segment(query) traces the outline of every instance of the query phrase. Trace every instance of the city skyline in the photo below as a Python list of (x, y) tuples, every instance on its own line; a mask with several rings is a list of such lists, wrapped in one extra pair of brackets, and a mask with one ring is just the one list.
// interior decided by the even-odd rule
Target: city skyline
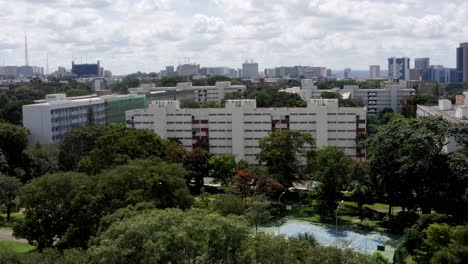
[(45, 67), (48, 54), (50, 72), (60, 66), (71, 67), (72, 58), (79, 63), (101, 61), (104, 67), (110, 69), (117, 74), (125, 74), (138, 71), (157, 72), (167, 65), (183, 64), (186, 57), (190, 57), (192, 62), (205, 66), (225, 66), (239, 69), (244, 61), (252, 59), (259, 63), (259, 70), (279, 66), (305, 65), (310, 66), (322, 66), (336, 70), (347, 68), (359, 70), (368, 69), (369, 65), (380, 65), (384, 70), (388, 57), (409, 57), (413, 65), (414, 58), (431, 57), (431, 63), (452, 68), (456, 66), (456, 47), (468, 37), (468, 4), (463, 1), (452, 1), (448, 4), (434, 1), (415, 1), (405, 0), (388, 2), (378, 1), (238, 1), (212, 0), (208, 1), (192, 0), (179, 1), (171, 0), (110, 1), (106, 0), (94, 1), (44, 0), (38, 1), (24, 0), (15, 2), (0, 0), (0, 4), (7, 11), (0, 14), (4, 32), (0, 37), (0, 65), (24, 65), (24, 32), (28, 34), (29, 64)]

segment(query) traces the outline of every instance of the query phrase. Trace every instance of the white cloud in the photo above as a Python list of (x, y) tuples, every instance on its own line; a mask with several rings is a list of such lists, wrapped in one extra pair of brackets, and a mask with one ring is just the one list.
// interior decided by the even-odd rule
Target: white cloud
[(0, 0), (2, 33), (0, 37), (0, 63), (23, 64), (23, 33), (28, 32), (31, 62), (41, 65), (45, 63), (45, 53), (49, 53), (50, 68), (62, 65), (69, 67), (72, 56), (79, 61), (84, 57), (91, 61), (99, 59), (105, 67), (117, 73), (127, 73), (137, 71), (158, 71), (166, 65), (173, 65), (184, 61), (184, 57), (191, 57), (193, 61), (209, 66), (222, 65), (239, 68), (243, 60), (251, 58), (259, 62), (261, 68), (283, 65), (318, 65), (336, 69), (348, 67), (355, 69), (367, 69), (369, 64), (380, 64), (385, 68), (387, 56), (431, 56), (433, 64), (455, 65), (455, 49), (459, 42), (468, 41), (468, 2), (461, 0), (446, 2), (432, 0), (253, 0), (232, 1), (228, 0), (22, 0), (16, 1)]

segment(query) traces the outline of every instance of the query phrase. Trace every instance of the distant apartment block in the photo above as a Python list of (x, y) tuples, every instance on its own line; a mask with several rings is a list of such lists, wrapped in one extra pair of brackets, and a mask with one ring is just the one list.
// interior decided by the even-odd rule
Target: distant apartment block
[(350, 79), (351, 77), (351, 69), (349, 68), (345, 68), (344, 71), (344, 79)]
[(367, 110), (369, 114), (376, 114), (384, 109), (389, 108), (398, 113), (402, 111), (406, 105), (410, 103), (415, 95), (415, 89), (410, 89), (406, 88), (406, 82), (394, 82), (390, 81), (382, 84), (383, 87), (378, 89), (362, 89), (355, 85), (345, 85), (343, 89), (338, 92), (345, 98), (350, 98), (361, 101), (367, 106)]
[(389, 78), (395, 80), (409, 80), (410, 59), (406, 57), (398, 58), (393, 57), (388, 59), (388, 70)]
[(50, 94), (45, 97), (47, 98), (39, 103), (22, 106), (23, 116), (23, 126), (30, 130), (29, 142), (32, 144), (39, 141), (45, 144), (54, 144), (60, 142), (63, 137), (66, 133), (74, 128), (82, 127), (90, 125), (104, 125), (112, 123), (125, 123), (125, 111), (140, 108), (146, 108), (146, 97), (143, 95), (114, 95), (99, 97), (87, 96), (72, 98), (68, 98), (63, 94)]
[(192, 99), (201, 102), (205, 102), (212, 101), (221, 102), (227, 93), (239, 92), (241, 93), (246, 90), (246, 85), (233, 85), (228, 81), (224, 82), (216, 82), (214, 86), (192, 86), (192, 82), (177, 83), (177, 87), (166, 87), (144, 86), (136, 88), (130, 88), (128, 93), (135, 94), (145, 94), (149, 96), (150, 100), (183, 100)]
[(247, 62), (246, 60), (246, 62), (242, 64), (242, 78), (247, 79), (251, 79), (259, 76), (259, 70), (258, 63), (252, 62)]
[[(177, 67), (177, 75), (180, 76), (185, 77), (189, 77), (197, 75), (199, 75), (200, 67), (200, 65), (198, 64), (183, 64), (178, 66)], [(167, 75), (167, 72), (166, 73)]]
[(315, 138), (317, 148), (328, 146), (336, 146), (343, 150), (349, 156), (356, 159), (365, 159), (365, 150), (360, 148), (356, 143), (358, 133), (366, 131), (366, 110), (362, 107), (338, 107), (338, 99), (312, 99), (307, 102), (307, 107), (299, 108), (256, 108), (256, 100), (228, 100), (223, 108), (188, 109), (180, 108), (180, 101), (152, 101), (147, 109), (127, 111), (127, 126), (140, 129), (150, 129), (163, 138), (178, 139), (188, 150), (192, 150), (199, 141), (204, 141), (209, 147), (210, 152), (216, 155), (233, 154), (239, 159), (243, 159), (252, 164), (258, 164), (256, 157), (260, 153), (259, 140), (272, 131), (286, 129), (297, 130), (309, 133)]
[(370, 79), (379, 79), (380, 77), (380, 65), (371, 65), (369, 68), (369, 75)]

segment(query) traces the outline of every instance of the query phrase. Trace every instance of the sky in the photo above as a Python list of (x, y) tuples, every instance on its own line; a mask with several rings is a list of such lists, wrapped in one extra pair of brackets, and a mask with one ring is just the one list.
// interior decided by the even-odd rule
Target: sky
[(245, 60), (253, 60), (259, 63), (260, 69), (282, 66), (302, 65), (327, 67), (336, 70), (347, 68), (363, 70), (374, 64), (387, 68), (387, 57), (410, 56), (412, 66), (415, 57), (431, 57), (431, 64), (455, 67), (455, 52), (460, 42), (468, 42), (468, 1), (461, 0), (263, 0), (16, 0), (0, 0), (0, 65), (24, 65), (24, 33), (28, 34), (29, 64), (45, 67), (47, 54), (49, 59), (49, 72), (53, 72), (59, 65), (70, 69), (72, 57), (78, 63), (101, 61), (101, 65), (115, 74), (125, 74), (138, 71), (147, 72), (157, 72), (166, 66), (183, 64), (189, 56), (190, 61), (207, 67), (220, 66), (239, 68)]

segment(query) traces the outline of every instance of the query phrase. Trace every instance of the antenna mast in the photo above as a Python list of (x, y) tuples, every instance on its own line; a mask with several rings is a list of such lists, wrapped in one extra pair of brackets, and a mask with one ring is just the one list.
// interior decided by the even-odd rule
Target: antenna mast
[(29, 66), (28, 53), (28, 48), (27, 39), (27, 35), (25, 32), (25, 66)]

